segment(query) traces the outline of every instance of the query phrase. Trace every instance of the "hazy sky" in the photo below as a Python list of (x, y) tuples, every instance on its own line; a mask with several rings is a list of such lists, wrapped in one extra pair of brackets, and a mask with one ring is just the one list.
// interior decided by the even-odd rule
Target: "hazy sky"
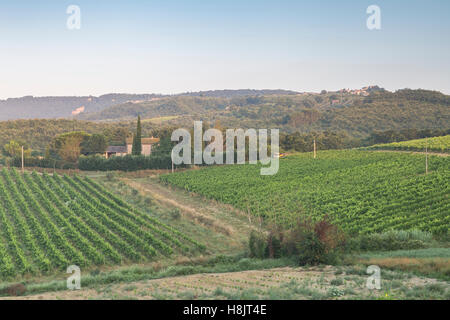
[[(142, 93), (173, 93), (214, 89), (263, 88), (274, 89), (278, 88), (306, 91), (334, 90), (342, 88), (357, 88), (371, 84), (377, 84), (390, 90), (408, 87), (440, 90), (450, 95), (450, 0), (385, 0), (274, 1), (256, 0), (141, 1), (82, 0), (72, 1), (0, 0), (0, 98), (15, 97), (27, 95), (97, 95), (113, 92)], [(374, 3), (381, 8), (381, 30), (368, 31), (366, 8)], [(68, 5), (77, 4), (81, 10), (81, 30), (68, 30), (66, 26)]]

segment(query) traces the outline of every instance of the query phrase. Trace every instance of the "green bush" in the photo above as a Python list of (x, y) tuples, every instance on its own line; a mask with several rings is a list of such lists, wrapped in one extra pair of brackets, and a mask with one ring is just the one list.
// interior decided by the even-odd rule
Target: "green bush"
[(303, 235), (301, 240), (297, 243), (296, 247), (298, 251), (298, 261), (299, 265), (314, 265), (326, 262), (326, 250), (324, 245), (316, 235), (314, 232), (308, 232)]
[(267, 258), (266, 252), (267, 246), (267, 241), (266, 237), (263, 233), (259, 233), (255, 231), (252, 231), (249, 238), (249, 254), (251, 258), (261, 258), (259, 259)]

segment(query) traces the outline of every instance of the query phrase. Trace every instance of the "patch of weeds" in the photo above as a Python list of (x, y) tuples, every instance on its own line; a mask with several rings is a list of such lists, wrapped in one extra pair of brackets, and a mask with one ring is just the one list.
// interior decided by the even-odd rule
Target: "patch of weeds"
[(344, 295), (356, 295), (356, 294), (355, 290), (349, 287), (348, 287), (344, 289)]
[(343, 285), (344, 282), (342, 278), (334, 278), (336, 279), (332, 279), (330, 283), (333, 286), (339, 286)]
[(311, 295), (310, 295), (312, 300), (323, 300), (327, 298), (327, 295), (318, 291), (312, 291)]
[(185, 292), (180, 292), (178, 295), (179, 298), (186, 300), (191, 300), (195, 299), (197, 295), (192, 291), (183, 291)]
[(358, 267), (354, 266), (356, 267), (351, 267), (346, 270), (346, 274), (351, 275), (367, 276), (366, 269), (366, 268), (359, 266), (361, 267)]
[(170, 217), (174, 220), (176, 220), (180, 219), (181, 215), (180, 210), (176, 208), (176, 209), (171, 210), (169, 213)]
[(95, 269), (91, 271), (90, 270), (90, 275), (93, 276), (97, 276), (101, 273), (100, 269), (96, 268), (98, 269)]
[(392, 280), (390, 284), (391, 288), (395, 289), (398, 288), (402, 287), (403, 285), (402, 281), (398, 280)]
[(343, 272), (341, 268), (338, 268), (334, 273), (334, 275), (339, 275), (343, 274)]
[(124, 287), (123, 290), (127, 291), (131, 291), (137, 289), (137, 286), (135, 285), (128, 285)]
[(309, 288), (305, 286), (299, 286), (293, 289), (293, 291), (294, 294), (302, 295), (303, 296), (308, 297), (313, 295), (314, 291)]
[(434, 284), (429, 284), (425, 286), (425, 290), (433, 294), (437, 294), (441, 295), (445, 293), (446, 289), (442, 284), (436, 283), (432, 283)]
[(239, 299), (242, 300), (257, 300), (260, 298), (254, 289), (247, 289), (240, 292), (240, 296)]
[(214, 290), (213, 295), (218, 296), (225, 296), (225, 293), (221, 287), (218, 287)]
[(336, 287), (332, 287), (328, 292), (328, 295), (331, 297), (339, 297), (344, 296), (345, 292), (345, 291)]
[(153, 201), (153, 199), (149, 197), (145, 197), (144, 202), (144, 204), (148, 206), (152, 205)]

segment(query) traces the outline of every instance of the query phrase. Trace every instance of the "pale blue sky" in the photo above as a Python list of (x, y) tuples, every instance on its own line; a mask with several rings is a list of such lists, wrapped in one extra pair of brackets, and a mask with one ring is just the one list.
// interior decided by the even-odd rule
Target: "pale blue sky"
[[(50, 1), (0, 0), (0, 98), (15, 97), (27, 95), (97, 95), (113, 92), (144, 93), (177, 93), (187, 91), (248, 88), (290, 89), (300, 91), (334, 90), (346, 87), (357, 88), (371, 84), (377, 84), (391, 90), (408, 87), (440, 90), (450, 95), (450, 1), (387, 0), (269, 1), (264, 0), (140, 1), (86, 1)], [(366, 9), (371, 3), (381, 7), (382, 30), (371, 31), (366, 28)], [(81, 7), (81, 30), (70, 31), (66, 27), (66, 9), (71, 3)]]

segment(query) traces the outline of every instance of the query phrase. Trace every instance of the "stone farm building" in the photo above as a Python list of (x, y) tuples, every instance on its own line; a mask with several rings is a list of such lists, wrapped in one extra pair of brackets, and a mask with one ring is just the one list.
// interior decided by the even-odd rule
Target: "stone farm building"
[[(126, 145), (124, 146), (109, 146), (106, 151), (105, 153), (105, 157), (108, 158), (111, 156), (122, 156), (133, 153), (132, 152), (132, 138), (127, 138), (126, 141)], [(141, 138), (142, 148), (142, 155), (143, 155), (147, 156), (151, 154), (152, 150), (152, 145), (158, 143), (160, 139), (158, 138), (150, 137), (152, 138)]]

